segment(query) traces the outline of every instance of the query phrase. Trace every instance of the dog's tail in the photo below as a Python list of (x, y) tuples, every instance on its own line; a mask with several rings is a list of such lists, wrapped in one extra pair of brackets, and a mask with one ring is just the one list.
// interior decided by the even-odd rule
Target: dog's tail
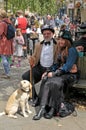
[(3, 112), (0, 113), (0, 116), (2, 116), (6, 114), (4, 110)]

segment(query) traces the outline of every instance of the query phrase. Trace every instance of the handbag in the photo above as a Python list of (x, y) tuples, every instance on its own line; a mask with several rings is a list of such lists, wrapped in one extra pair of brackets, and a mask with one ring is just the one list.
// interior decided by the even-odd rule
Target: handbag
[[(60, 107), (59, 112), (59, 116), (61, 117), (65, 117), (73, 113), (75, 111), (76, 115), (77, 115), (76, 111), (75, 110), (75, 106), (71, 103), (69, 102), (64, 102), (63, 104), (65, 105), (62, 107)], [(74, 114), (74, 116), (75, 116), (75, 115)]]
[(36, 33), (31, 33), (30, 35), (30, 39), (38, 39), (38, 34)]

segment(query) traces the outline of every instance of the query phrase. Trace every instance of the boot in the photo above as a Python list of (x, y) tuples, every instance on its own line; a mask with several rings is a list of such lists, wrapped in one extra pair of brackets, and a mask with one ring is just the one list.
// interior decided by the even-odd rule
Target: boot
[(33, 120), (40, 120), (40, 119), (44, 114), (45, 110), (45, 106), (42, 106), (39, 111), (38, 114), (33, 117)]
[(18, 60), (18, 64), (15, 66), (20, 67), (21, 65), (21, 60)]
[(49, 112), (44, 114), (44, 117), (47, 119), (51, 119), (53, 117), (54, 113), (54, 108), (51, 108)]
[(16, 61), (12, 60), (12, 64), (11, 62), (10, 67), (14, 66), (14, 62)]
[(33, 99), (32, 107), (36, 107), (38, 105), (38, 101), (39, 99), (35, 89), (34, 83), (33, 82), (32, 93), (32, 101)]

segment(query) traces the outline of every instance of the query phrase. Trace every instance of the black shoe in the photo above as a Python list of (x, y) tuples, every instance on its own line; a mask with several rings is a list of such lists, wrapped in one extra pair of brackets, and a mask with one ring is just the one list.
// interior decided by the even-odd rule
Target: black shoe
[(49, 112), (44, 114), (44, 118), (49, 119), (51, 119), (53, 117), (54, 113), (54, 108), (51, 108)]
[(33, 117), (33, 120), (40, 120), (41, 117), (43, 117), (45, 110), (45, 106), (42, 106), (39, 111), (38, 114)]
[(38, 97), (33, 101), (32, 106), (33, 107), (35, 107), (39, 105), (39, 101)]

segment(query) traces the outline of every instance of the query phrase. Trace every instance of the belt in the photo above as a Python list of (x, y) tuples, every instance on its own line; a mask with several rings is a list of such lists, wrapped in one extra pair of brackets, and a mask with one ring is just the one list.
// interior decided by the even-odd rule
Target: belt
[(41, 68), (47, 70), (45, 71), (50, 71), (51, 67), (52, 66), (48, 67), (43, 67), (40, 63), (40, 66)]

